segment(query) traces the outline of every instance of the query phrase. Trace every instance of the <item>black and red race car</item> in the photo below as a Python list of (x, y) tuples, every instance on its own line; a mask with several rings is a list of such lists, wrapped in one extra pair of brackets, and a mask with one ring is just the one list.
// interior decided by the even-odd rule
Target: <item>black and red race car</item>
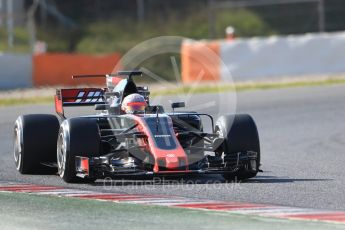
[[(142, 75), (141, 71), (120, 71), (115, 74), (73, 76), (78, 78), (89, 77), (105, 77), (107, 82), (107, 88), (58, 89), (55, 96), (55, 105), (58, 116), (47, 114), (39, 114), (23, 115), (17, 118), (14, 129), (14, 157), (17, 170), (23, 174), (39, 174), (56, 169), (63, 180), (70, 183), (77, 182), (92, 182), (101, 178), (135, 175), (182, 175), (194, 173), (209, 174), (221, 174), (230, 181), (236, 177), (240, 180), (255, 177), (259, 171), (260, 161), (260, 147), (257, 127), (251, 116), (246, 114), (226, 115), (219, 117), (215, 124), (212, 115), (193, 112), (174, 111), (178, 108), (184, 107), (184, 102), (172, 103), (172, 112), (164, 112), (164, 108), (159, 105), (151, 105), (149, 99), (150, 92), (147, 87), (140, 87), (135, 84), (133, 77)], [(142, 94), (148, 105), (144, 114), (125, 114), (121, 109), (121, 104), (124, 97), (134, 93)], [(68, 106), (94, 106), (100, 113), (96, 115), (65, 118), (64, 109)], [(212, 126), (212, 132), (208, 133), (204, 132), (202, 117), (209, 119)], [(116, 78), (122, 78), (115, 86), (112, 80)]]

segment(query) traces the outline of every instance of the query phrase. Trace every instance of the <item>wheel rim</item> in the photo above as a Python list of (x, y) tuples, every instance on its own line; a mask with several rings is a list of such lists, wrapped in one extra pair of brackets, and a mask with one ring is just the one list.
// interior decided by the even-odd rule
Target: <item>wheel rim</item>
[(64, 139), (64, 135), (62, 131), (59, 135), (58, 141), (57, 152), (57, 158), (58, 168), (58, 172), (60, 176), (61, 177), (65, 176), (64, 175), (66, 160), (66, 143)]
[(19, 170), (20, 168), (21, 163), (22, 159), (22, 139), (21, 130), (18, 125), (15, 126), (14, 135), (14, 158), (16, 166), (16, 169)]

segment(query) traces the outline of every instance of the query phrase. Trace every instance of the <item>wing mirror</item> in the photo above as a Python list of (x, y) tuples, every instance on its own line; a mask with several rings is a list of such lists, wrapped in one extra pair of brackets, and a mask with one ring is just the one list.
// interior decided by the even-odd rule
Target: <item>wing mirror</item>
[(120, 97), (120, 93), (118, 92), (105, 92), (105, 96), (108, 97), (114, 96), (119, 97)]
[(105, 110), (109, 109), (109, 105), (107, 104), (96, 104), (95, 106), (95, 110)]
[(171, 107), (172, 107), (174, 113), (174, 109), (178, 108), (182, 108), (185, 107), (185, 102), (173, 102), (175, 103), (171, 103)]
[(174, 110), (176, 108), (180, 108), (185, 107), (185, 102), (173, 102), (175, 103), (171, 103), (171, 106)]

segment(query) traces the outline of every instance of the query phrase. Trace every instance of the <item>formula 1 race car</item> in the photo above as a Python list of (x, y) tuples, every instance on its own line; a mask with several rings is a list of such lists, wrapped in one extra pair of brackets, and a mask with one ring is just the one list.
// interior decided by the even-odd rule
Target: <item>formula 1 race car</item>
[[(23, 115), (17, 118), (14, 129), (14, 157), (17, 170), (23, 174), (39, 174), (56, 169), (63, 180), (70, 183), (77, 182), (91, 183), (98, 179), (120, 177), (132, 175), (155, 175), (159, 176), (174, 175), (183, 175), (195, 173), (212, 174), (222, 174), (227, 180), (237, 179), (241, 180), (255, 177), (259, 171), (260, 161), (260, 147), (257, 127), (251, 116), (242, 114), (220, 116), (215, 124), (212, 115), (193, 112), (183, 112), (175, 109), (185, 107), (184, 102), (171, 103), (172, 112), (164, 112), (163, 106), (150, 104), (148, 87), (140, 87), (135, 84), (133, 77), (142, 76), (142, 71), (134, 71), (120, 71), (115, 74), (99, 75), (85, 75), (73, 76), (74, 78), (97, 77), (105, 77), (107, 84), (107, 88), (57, 89), (55, 97), (55, 108), (58, 116), (47, 114), (39, 114)], [(132, 94), (139, 94), (143, 96), (147, 104), (144, 113), (125, 113), (121, 108), (124, 98)], [(100, 114), (70, 118), (65, 117), (64, 108), (68, 106), (94, 106)], [(212, 126), (212, 132), (208, 133), (204, 132), (202, 119), (209, 119)], [(121, 78), (116, 85), (113, 80)]]

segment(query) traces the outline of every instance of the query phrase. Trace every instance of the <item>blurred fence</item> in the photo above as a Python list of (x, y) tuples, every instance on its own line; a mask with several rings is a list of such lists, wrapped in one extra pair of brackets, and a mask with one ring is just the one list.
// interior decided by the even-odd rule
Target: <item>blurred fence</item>
[[(217, 79), (224, 80), (229, 80), (231, 76), (236, 81), (272, 78), (300, 76), (302, 75), (307, 76), (330, 74), (341, 74), (345, 73), (345, 32), (339, 33), (329, 33), (298, 35), (284, 36), (275, 36), (264, 38), (239, 39), (231, 41), (206, 42), (202, 42), (204, 47), (213, 46), (213, 51), (217, 52), (221, 60), (218, 64), (211, 63), (218, 66), (209, 67), (210, 63), (206, 63), (204, 68), (193, 68), (189, 65), (195, 65), (200, 61), (196, 52), (196, 47), (201, 47), (199, 42), (185, 42), (182, 46), (182, 78), (184, 82), (192, 82), (196, 80), (200, 80), (200, 70), (205, 72), (201, 80)], [(209, 68), (216, 69), (212, 74), (205, 70)]]

